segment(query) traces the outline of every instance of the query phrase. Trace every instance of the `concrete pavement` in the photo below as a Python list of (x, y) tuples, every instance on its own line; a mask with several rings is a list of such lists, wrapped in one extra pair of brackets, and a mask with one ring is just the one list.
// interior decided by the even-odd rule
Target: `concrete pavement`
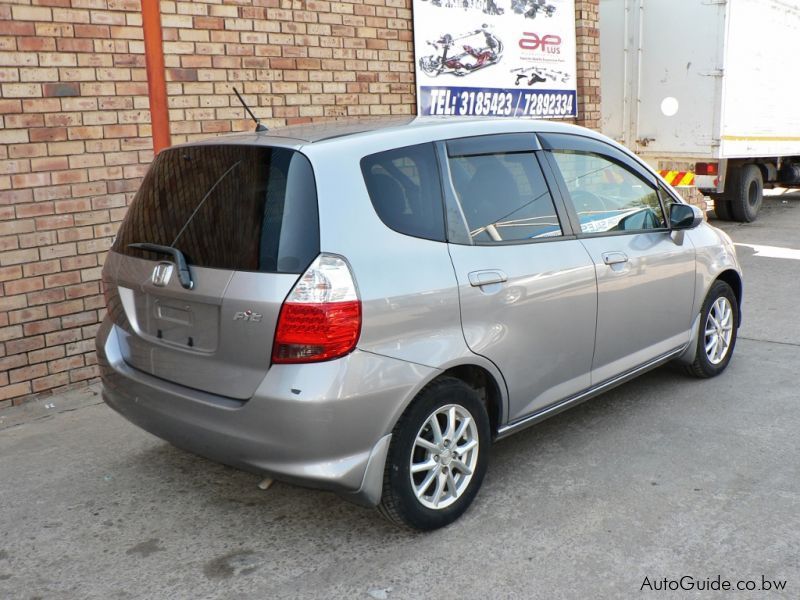
[[(695, 381), (667, 366), (496, 445), (487, 478), (473, 508), (453, 526), (425, 535), (396, 530), (373, 512), (349, 504), (328, 493), (276, 484), (266, 493), (257, 488), (258, 478), (179, 451), (129, 424), (100, 403), (95, 388), (0, 412), (0, 598), (390, 598), (626, 598), (640, 595), (643, 582), (678, 578), (746, 580), (787, 580), (785, 592), (737, 592), (735, 598), (800, 598), (800, 318), (800, 260), (758, 257), (750, 246), (738, 247), (746, 275), (744, 319), (734, 359), (725, 374), (713, 380)], [(800, 248), (800, 196), (769, 198), (758, 223), (722, 225), (738, 243)], [(708, 597), (711, 592), (674, 592), (673, 597)]]

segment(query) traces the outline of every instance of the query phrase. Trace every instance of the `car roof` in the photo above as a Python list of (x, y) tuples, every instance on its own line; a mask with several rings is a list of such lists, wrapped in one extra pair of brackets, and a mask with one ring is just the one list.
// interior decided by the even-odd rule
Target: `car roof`
[(393, 136), (425, 131), (443, 137), (452, 137), (520, 132), (519, 131), (577, 133), (590, 137), (603, 138), (598, 134), (588, 129), (562, 122), (512, 118), (450, 117), (431, 117), (397, 116), (389, 117), (348, 119), (288, 126), (261, 132), (246, 132), (229, 134), (204, 140), (193, 144), (220, 144), (265, 145), (298, 148), (310, 144), (317, 145), (373, 136)]

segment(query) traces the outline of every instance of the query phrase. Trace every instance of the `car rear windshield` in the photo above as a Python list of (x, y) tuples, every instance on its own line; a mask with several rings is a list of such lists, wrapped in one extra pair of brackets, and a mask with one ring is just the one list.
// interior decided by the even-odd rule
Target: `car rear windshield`
[(289, 149), (252, 146), (222, 145), (199, 145), (165, 150), (160, 153), (147, 173), (118, 232), (113, 250), (127, 255), (154, 260), (163, 260), (164, 256), (129, 247), (133, 243), (148, 243), (174, 247), (180, 250), (191, 265), (221, 269), (301, 274), (319, 252), (319, 232), (317, 199), (313, 170), (307, 158), (298, 152)]

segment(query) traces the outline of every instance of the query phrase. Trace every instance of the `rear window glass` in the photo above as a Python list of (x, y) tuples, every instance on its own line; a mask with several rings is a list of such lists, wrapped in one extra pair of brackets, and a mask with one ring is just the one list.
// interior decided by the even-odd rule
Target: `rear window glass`
[(469, 229), (470, 236), (475, 244), (493, 244), (556, 237), (563, 234), (553, 201), (533, 151), (462, 156), (449, 156), (449, 162), (453, 185), (462, 207)]
[(432, 144), (422, 144), (392, 150), (368, 156), (361, 160), (362, 173), (374, 208), (381, 220), (391, 229), (410, 236), (439, 241), (445, 240), (442, 194), (436, 156)]
[(164, 256), (128, 247), (130, 243), (145, 242), (174, 247), (180, 250), (191, 265), (221, 269), (287, 273), (301, 273), (319, 252), (319, 231), (316, 189), (311, 165), (302, 154), (290, 149), (231, 145), (200, 145), (166, 150), (158, 155), (145, 177), (118, 232), (113, 251), (150, 260), (163, 260)]

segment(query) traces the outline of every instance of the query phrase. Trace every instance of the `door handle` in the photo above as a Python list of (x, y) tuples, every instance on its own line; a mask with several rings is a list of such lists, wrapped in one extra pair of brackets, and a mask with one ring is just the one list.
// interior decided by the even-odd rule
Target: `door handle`
[(507, 277), (505, 273), (499, 270), (480, 270), (471, 272), (467, 275), (471, 286), (476, 287), (506, 282), (507, 281)]
[(624, 263), (628, 261), (628, 257), (625, 253), (621, 252), (607, 252), (602, 254), (602, 257), (605, 264), (610, 266), (616, 264)]

